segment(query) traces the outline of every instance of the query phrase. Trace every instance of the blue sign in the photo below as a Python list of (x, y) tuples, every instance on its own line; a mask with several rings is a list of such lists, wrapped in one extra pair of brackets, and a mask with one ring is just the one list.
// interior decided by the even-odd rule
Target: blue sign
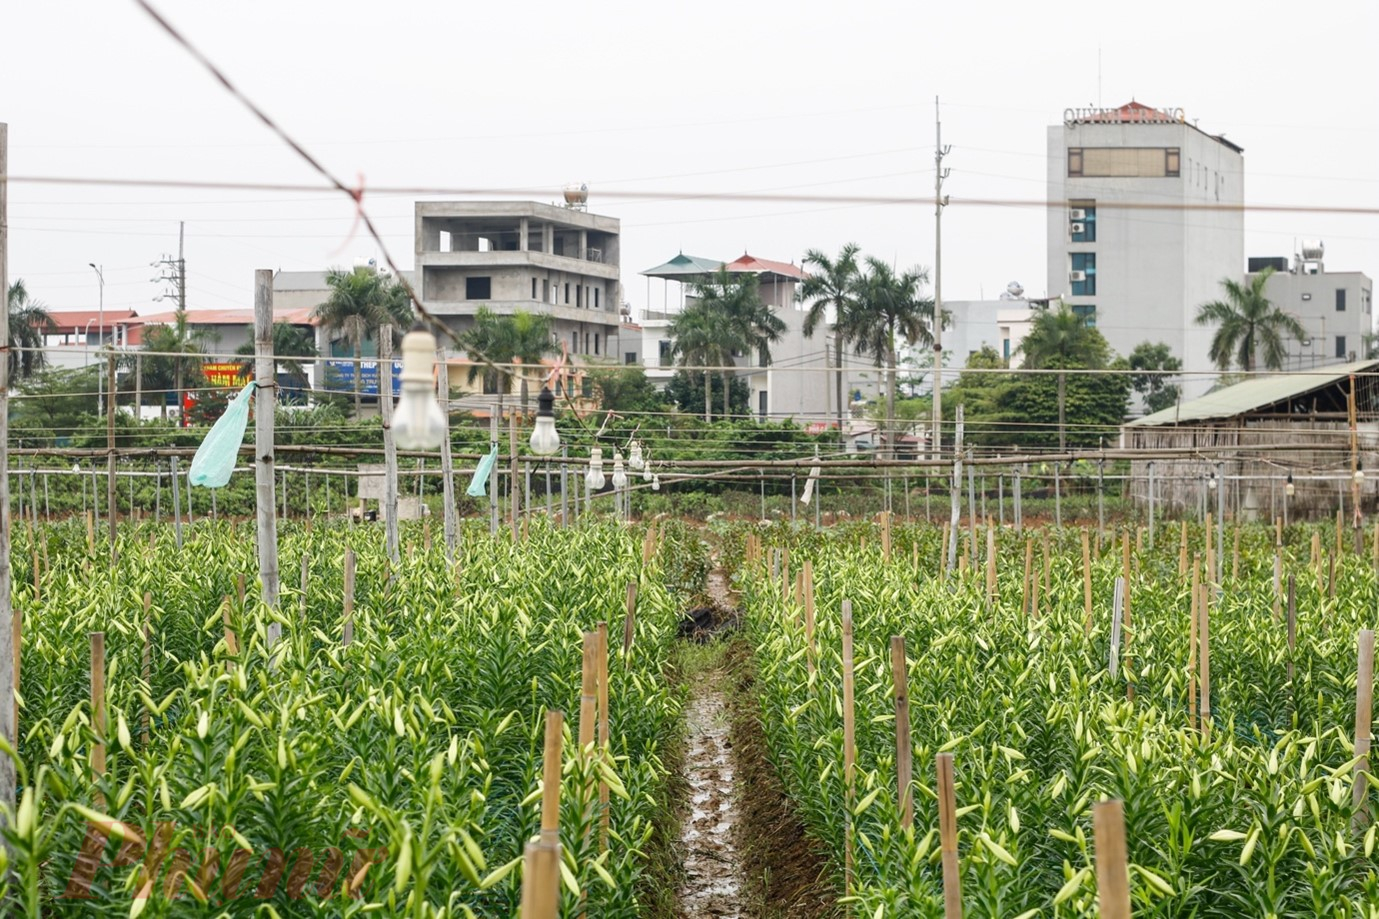
[[(353, 360), (327, 360), (323, 389), (345, 393), (353, 393), (355, 366)], [(364, 360), (360, 362), (361, 376), (361, 392), (366, 395), (377, 396), (379, 392), (379, 362), (375, 360)], [(400, 375), (402, 366), (400, 361), (392, 361), (392, 393), (394, 397), (399, 396), (401, 391)]]

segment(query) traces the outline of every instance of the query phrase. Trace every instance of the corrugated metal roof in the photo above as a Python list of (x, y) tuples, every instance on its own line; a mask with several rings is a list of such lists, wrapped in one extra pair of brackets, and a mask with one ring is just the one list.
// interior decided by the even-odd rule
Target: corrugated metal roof
[(1231, 418), (1301, 397), (1345, 379), (1352, 374), (1372, 372), (1379, 367), (1379, 359), (1339, 364), (1301, 373), (1253, 378), (1149, 415), (1128, 423), (1129, 428), (1180, 424), (1206, 420)]
[(640, 272), (644, 276), (660, 278), (677, 279), (689, 276), (700, 276), (712, 274), (724, 265), (721, 261), (686, 255), (682, 252), (675, 257), (656, 267)]
[(802, 280), (806, 277), (805, 272), (795, 264), (754, 257), (744, 252), (742, 256), (726, 265), (727, 271), (737, 273), (776, 274), (789, 279)]

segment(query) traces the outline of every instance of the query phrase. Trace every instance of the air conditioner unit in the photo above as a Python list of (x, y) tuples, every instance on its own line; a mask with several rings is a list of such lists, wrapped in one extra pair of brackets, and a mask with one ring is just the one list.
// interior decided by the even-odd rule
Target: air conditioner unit
[(1075, 270), (1069, 272), (1069, 280), (1073, 282), (1082, 282), (1086, 280), (1086, 272), (1082, 270)]
[(1085, 234), (1086, 224), (1081, 222), (1073, 222), (1070, 226), (1072, 235)]
[(1085, 209), (1074, 208), (1070, 210), (1069, 215), (1070, 220), (1075, 221), (1080, 221), (1085, 219), (1086, 215)]

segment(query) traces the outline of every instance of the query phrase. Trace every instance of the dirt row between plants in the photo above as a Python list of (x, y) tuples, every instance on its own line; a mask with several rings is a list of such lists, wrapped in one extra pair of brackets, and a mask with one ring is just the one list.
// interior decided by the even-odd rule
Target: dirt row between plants
[(705, 586), (711, 605), (687, 620), (686, 638), (705, 643), (702, 668), (692, 675), (686, 713), (687, 734), (683, 766), (686, 799), (680, 837), (683, 871), (675, 909), (678, 919), (820, 919), (837, 915), (837, 892), (828, 881), (825, 861), (805, 835), (769, 761), (755, 701), (751, 654), (745, 640), (736, 634), (737, 606), (722, 570), (714, 570)]

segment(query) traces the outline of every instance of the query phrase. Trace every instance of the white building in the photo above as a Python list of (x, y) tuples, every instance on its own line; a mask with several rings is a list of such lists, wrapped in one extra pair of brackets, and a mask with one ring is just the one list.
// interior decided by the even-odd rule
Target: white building
[[(1198, 305), (1220, 297), (1222, 279), (1240, 277), (1243, 260), (1243, 148), (1221, 136), (1210, 135), (1185, 120), (1181, 110), (1153, 109), (1133, 101), (1116, 109), (1068, 109), (1061, 124), (1048, 128), (1048, 199), (1065, 205), (1048, 208), (1047, 237), (1048, 297), (1060, 297), (1099, 329), (1116, 352), (1127, 356), (1141, 341), (1165, 342), (1188, 370), (1206, 370), (1212, 329), (1194, 324)], [(1184, 395), (1190, 398), (1206, 390), (1211, 381), (1199, 375), (1187, 379)]]
[(1265, 283), (1265, 295), (1273, 305), (1295, 316), (1307, 331), (1307, 337), (1300, 340), (1286, 339), (1288, 354), (1284, 369), (1307, 369), (1332, 363), (1351, 362), (1365, 357), (1368, 349), (1367, 337), (1373, 334), (1373, 281), (1359, 271), (1327, 272), (1323, 263), (1324, 247), (1320, 241), (1303, 242), (1301, 252), (1291, 261), (1284, 257), (1250, 258), (1246, 282), (1263, 270), (1271, 268), (1275, 271)]

